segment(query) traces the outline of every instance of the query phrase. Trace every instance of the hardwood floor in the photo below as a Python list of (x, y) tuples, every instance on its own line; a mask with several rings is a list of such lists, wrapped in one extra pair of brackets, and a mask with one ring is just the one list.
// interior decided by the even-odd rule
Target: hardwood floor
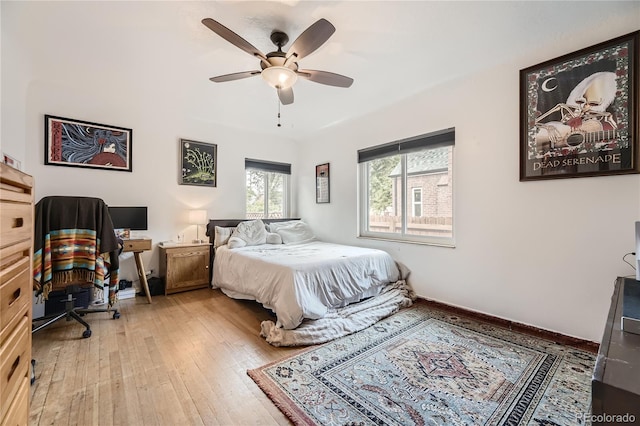
[[(102, 313), (87, 315), (93, 334), (88, 340), (81, 337), (84, 327), (74, 321), (62, 321), (33, 335), (33, 356), (36, 361), (36, 380), (31, 389), (30, 425), (275, 425), (290, 425), (289, 421), (250, 379), (246, 371), (297, 353), (305, 348), (275, 348), (258, 335), (261, 321), (274, 318), (257, 303), (230, 299), (218, 290), (202, 289), (165, 296), (155, 296), (150, 306), (144, 297), (119, 301), (120, 319), (113, 320), (110, 314)], [(567, 337), (429, 301), (418, 300), (437, 308), (552, 340), (597, 353), (597, 344)]]
[(33, 335), (33, 357), (36, 361), (36, 380), (31, 389), (30, 425), (187, 425), (290, 424), (287, 418), (280, 412), (247, 375), (245, 371), (298, 352), (301, 348), (275, 348), (259, 336), (260, 322), (271, 318), (268, 312), (254, 302), (232, 300), (217, 290), (204, 289), (166, 296), (155, 296), (150, 306), (144, 297), (119, 301), (120, 319), (114, 320), (106, 312), (84, 316), (92, 327), (92, 337), (85, 339), (81, 337), (84, 327), (74, 321), (61, 321)]

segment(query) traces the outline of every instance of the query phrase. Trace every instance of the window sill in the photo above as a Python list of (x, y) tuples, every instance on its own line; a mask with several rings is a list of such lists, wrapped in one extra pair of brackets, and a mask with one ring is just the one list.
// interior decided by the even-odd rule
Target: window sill
[(418, 240), (399, 239), (390, 237), (363, 235), (358, 235), (357, 238), (360, 239), (366, 239), (384, 241), (392, 242), (397, 243), (403, 243), (421, 245), (425, 245), (438, 247), (449, 248), (455, 248), (455, 242), (441, 242)]

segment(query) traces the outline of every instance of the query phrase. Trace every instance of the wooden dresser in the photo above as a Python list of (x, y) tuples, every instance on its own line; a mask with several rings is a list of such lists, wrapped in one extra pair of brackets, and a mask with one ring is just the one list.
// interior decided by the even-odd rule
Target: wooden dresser
[(33, 213), (33, 177), (0, 163), (0, 425), (5, 426), (24, 425), (28, 424), (31, 350), (32, 281)]

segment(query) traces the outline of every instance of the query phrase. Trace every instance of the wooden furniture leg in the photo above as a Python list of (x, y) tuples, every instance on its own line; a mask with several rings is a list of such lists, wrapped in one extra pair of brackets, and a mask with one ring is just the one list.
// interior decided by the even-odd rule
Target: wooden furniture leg
[(135, 251), (134, 256), (138, 272), (140, 282), (142, 286), (149, 304), (153, 303), (152, 302), (145, 271), (140, 251)]

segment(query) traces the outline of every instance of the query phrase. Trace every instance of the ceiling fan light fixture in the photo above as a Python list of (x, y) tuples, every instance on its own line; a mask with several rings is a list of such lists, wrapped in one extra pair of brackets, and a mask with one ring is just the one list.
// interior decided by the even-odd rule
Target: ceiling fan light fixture
[(273, 66), (263, 69), (261, 73), (264, 80), (271, 86), (277, 89), (287, 89), (293, 86), (297, 79), (297, 74), (291, 69), (287, 67), (279, 66)]
[(263, 78), (269, 85), (277, 90), (278, 99), (282, 105), (290, 105), (294, 100), (292, 87), (300, 76), (309, 81), (326, 85), (346, 88), (351, 86), (353, 79), (345, 76), (325, 71), (313, 70), (299, 70), (298, 61), (314, 52), (326, 42), (336, 30), (330, 22), (323, 18), (318, 20), (301, 33), (286, 52), (282, 51), (282, 47), (288, 43), (289, 38), (287, 34), (278, 30), (272, 31), (270, 38), (278, 50), (264, 54), (249, 42), (222, 24), (210, 18), (205, 18), (201, 22), (219, 36), (255, 58), (259, 59), (260, 69), (234, 73), (212, 77), (208, 80), (217, 83), (231, 81), (252, 77), (261, 74)]

